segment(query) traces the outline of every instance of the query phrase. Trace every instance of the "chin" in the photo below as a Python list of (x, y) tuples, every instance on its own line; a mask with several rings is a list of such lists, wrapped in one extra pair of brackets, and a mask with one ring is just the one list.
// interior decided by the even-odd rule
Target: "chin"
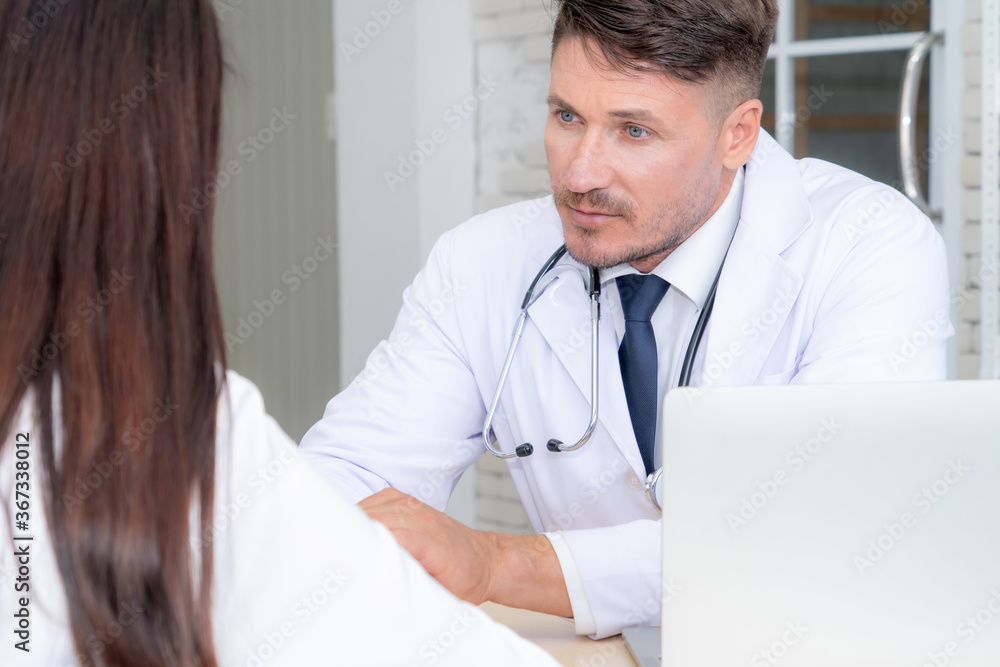
[(586, 266), (601, 269), (607, 269), (627, 261), (629, 256), (627, 249), (618, 248), (601, 240), (599, 234), (586, 232), (581, 235), (577, 229), (577, 233), (570, 233), (565, 235), (566, 244), (568, 253), (574, 260)]

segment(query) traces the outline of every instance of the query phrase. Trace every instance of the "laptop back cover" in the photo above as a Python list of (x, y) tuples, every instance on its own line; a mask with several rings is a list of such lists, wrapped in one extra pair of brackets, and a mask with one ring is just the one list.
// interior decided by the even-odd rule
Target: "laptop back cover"
[(663, 602), (663, 665), (838, 666), (1000, 666), (1000, 382), (933, 383), (680, 389), (667, 395), (664, 414), (664, 576), (676, 592)]

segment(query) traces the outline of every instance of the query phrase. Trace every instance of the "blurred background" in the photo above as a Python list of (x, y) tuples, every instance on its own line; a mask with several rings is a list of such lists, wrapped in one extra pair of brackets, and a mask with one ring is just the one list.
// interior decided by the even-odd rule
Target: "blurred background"
[[(544, 0), (214, 0), (228, 44), (233, 73), (227, 89), (223, 163), (235, 174), (219, 191), (217, 267), (232, 366), (259, 384), (271, 413), (296, 441), (321, 417), (326, 402), (362, 370), (369, 353), (392, 329), (404, 289), (420, 269), (438, 236), (478, 212), (550, 192), (542, 142), (549, 69), (552, 4)], [(782, 15), (762, 94), (765, 128), (796, 156), (829, 159), (903, 190), (906, 168), (947, 243), (952, 272), (952, 318), (958, 331), (949, 357), (951, 378), (1000, 377), (995, 188), (1000, 182), (996, 88), (983, 89), (983, 72), (997, 72), (997, 43), (983, 42), (982, 16), (996, 11), (996, 0), (780, 0)], [(529, 529), (503, 464), (487, 457), (461, 483), (448, 510), (462, 521), (486, 529), (522, 532)], [(937, 35), (920, 67), (911, 69), (912, 104), (906, 113), (916, 130), (912, 154), (901, 156), (900, 124), (904, 74), (913, 49), (929, 34)]]

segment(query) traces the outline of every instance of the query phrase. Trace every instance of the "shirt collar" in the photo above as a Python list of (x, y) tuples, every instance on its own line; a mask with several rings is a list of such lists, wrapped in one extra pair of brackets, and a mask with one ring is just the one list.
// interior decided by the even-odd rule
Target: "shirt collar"
[[(700, 307), (706, 300), (717, 273), (725, 258), (740, 219), (745, 179), (745, 168), (740, 168), (737, 172), (727, 197), (716, 213), (651, 272), (671, 284), (673, 288)], [(620, 276), (640, 273), (629, 264), (625, 263), (601, 271), (602, 287)]]

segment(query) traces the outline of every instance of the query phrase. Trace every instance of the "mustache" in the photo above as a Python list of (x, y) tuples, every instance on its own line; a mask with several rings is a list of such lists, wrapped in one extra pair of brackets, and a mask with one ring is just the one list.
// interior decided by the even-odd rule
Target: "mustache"
[(586, 193), (578, 193), (561, 187), (554, 195), (557, 206), (567, 206), (575, 209), (632, 219), (634, 215), (634, 209), (631, 203), (615, 196), (605, 190), (596, 190)]

